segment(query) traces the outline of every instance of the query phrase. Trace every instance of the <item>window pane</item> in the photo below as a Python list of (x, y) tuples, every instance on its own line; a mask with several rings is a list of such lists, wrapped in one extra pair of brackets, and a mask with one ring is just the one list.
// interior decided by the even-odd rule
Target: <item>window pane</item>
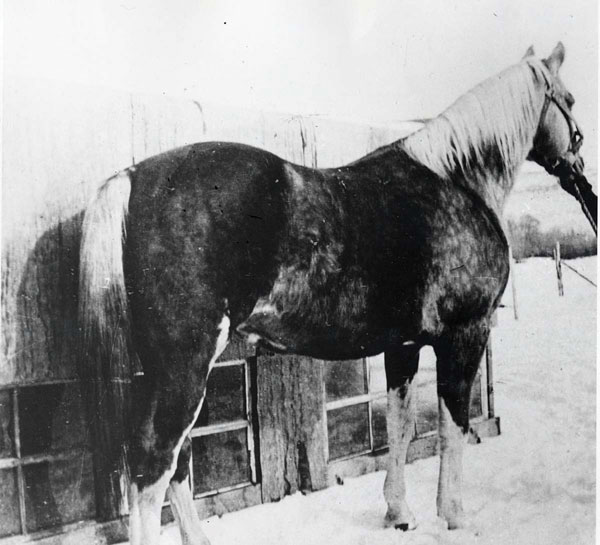
[(0, 470), (0, 537), (21, 533), (18, 493), (16, 474), (14, 469)]
[(76, 458), (60, 461), (46, 462), (24, 466), (26, 516), (28, 531), (34, 531), (62, 524), (93, 518), (95, 514), (95, 503), (91, 456), (87, 453)]
[(325, 379), (326, 385), (327, 401), (331, 401), (343, 398), (350, 397), (367, 393), (367, 382), (365, 372), (365, 364), (363, 359), (357, 360), (335, 361), (327, 362), (325, 366)]
[(373, 357), (367, 358), (370, 368), (370, 392), (372, 393), (385, 392), (387, 388), (384, 360), (384, 355), (383, 353)]
[(23, 456), (76, 447), (89, 444), (89, 432), (84, 423), (83, 409), (79, 385), (75, 383), (26, 387), (19, 389), (19, 407), (21, 452)]
[(363, 452), (370, 449), (370, 443), (368, 419), (368, 403), (359, 404), (327, 411), (328, 440), (329, 446), (329, 456), (330, 460), (356, 453)]
[[(427, 367), (420, 370), (417, 376), (418, 386), (417, 434), (422, 434), (437, 429), (438, 423), (438, 407), (436, 373), (435, 368)], [(471, 393), (471, 399), (469, 415), (473, 418), (483, 415), (482, 398), (481, 371), (479, 370), (474, 381)]]
[(196, 422), (195, 427), (233, 421), (239, 419), (245, 419), (245, 365), (238, 365), (213, 368), (208, 379), (206, 396), (199, 416)]
[(420, 369), (416, 377), (418, 390), (417, 401), (417, 415), (416, 420), (418, 435), (437, 429), (438, 402), (437, 399), (437, 384), (435, 367), (427, 366)]
[(14, 448), (14, 421), (12, 397), (12, 390), (0, 390), (0, 457), (10, 457), (15, 455)]
[(384, 397), (379, 399), (373, 400), (372, 405), (372, 418), (373, 448), (378, 449), (387, 445), (387, 428), (386, 424), (387, 412), (387, 399)]
[(249, 456), (247, 441), (247, 429), (241, 429), (233, 431), (193, 438), (193, 467), (194, 493), (198, 494), (250, 481)]

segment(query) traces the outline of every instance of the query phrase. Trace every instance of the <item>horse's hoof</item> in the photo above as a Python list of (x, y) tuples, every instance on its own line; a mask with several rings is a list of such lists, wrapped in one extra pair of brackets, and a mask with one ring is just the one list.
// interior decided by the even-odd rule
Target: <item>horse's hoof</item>
[(439, 515), (442, 520), (445, 521), (448, 530), (452, 530), (465, 529), (470, 528), (470, 524), (468, 518), (462, 514), (457, 514), (449, 515), (445, 516)]
[(384, 526), (387, 528), (393, 528), (398, 530), (405, 531), (414, 530), (417, 526), (415, 518), (409, 510), (401, 514), (388, 512), (385, 517), (384, 522)]

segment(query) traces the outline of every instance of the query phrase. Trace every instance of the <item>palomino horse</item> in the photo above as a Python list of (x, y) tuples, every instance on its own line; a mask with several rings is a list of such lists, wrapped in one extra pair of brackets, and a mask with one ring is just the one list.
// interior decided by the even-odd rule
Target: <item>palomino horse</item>
[(161, 505), (167, 492), (185, 544), (205, 543), (186, 479), (190, 451), (187, 437), (202, 405), (209, 370), (235, 330), (268, 350), (334, 360), (385, 354), (388, 394), (389, 466), (385, 483), (386, 523), (408, 531), (416, 522), (405, 500), (404, 465), (415, 416), (415, 378), (421, 346), (431, 345), (436, 352), (439, 405), (440, 466), (437, 511), (451, 529), (464, 526), (461, 457), (469, 427), (468, 410), (471, 386), (488, 338), (491, 316), (500, 301), (509, 273), (508, 247), (500, 218), (520, 165), (529, 157), (548, 168), (569, 152), (578, 160), (579, 133), (570, 111), (574, 101), (557, 74), (565, 56), (560, 42), (546, 60), (536, 59), (531, 48), (520, 62), (477, 86), (418, 131), (341, 168), (312, 169), (292, 164), (270, 153), (244, 145), (213, 142), (190, 145), (148, 159), (106, 181), (86, 213), (81, 251), (80, 310), (90, 354), (110, 344), (111, 330), (128, 318), (133, 346), (145, 371), (146, 397), (136, 408), (136, 427), (129, 443), (131, 543), (153, 544), (159, 541)]

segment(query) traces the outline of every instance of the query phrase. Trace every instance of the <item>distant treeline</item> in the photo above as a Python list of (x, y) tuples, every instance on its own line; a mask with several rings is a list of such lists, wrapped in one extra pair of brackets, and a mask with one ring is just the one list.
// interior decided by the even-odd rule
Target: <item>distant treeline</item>
[(518, 260), (529, 257), (551, 257), (557, 241), (561, 244), (561, 257), (568, 259), (593, 255), (597, 255), (597, 243), (596, 238), (592, 232), (584, 233), (557, 227), (547, 231), (540, 231), (540, 221), (530, 215), (525, 215), (517, 221), (508, 220), (508, 236), (512, 249), (514, 258)]

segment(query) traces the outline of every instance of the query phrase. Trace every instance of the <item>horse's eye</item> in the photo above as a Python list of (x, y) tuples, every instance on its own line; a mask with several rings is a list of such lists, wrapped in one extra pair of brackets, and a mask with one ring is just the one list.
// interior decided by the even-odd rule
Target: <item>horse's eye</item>
[(571, 93), (567, 93), (565, 97), (565, 100), (569, 108), (572, 108), (575, 103), (575, 100), (572, 94)]

